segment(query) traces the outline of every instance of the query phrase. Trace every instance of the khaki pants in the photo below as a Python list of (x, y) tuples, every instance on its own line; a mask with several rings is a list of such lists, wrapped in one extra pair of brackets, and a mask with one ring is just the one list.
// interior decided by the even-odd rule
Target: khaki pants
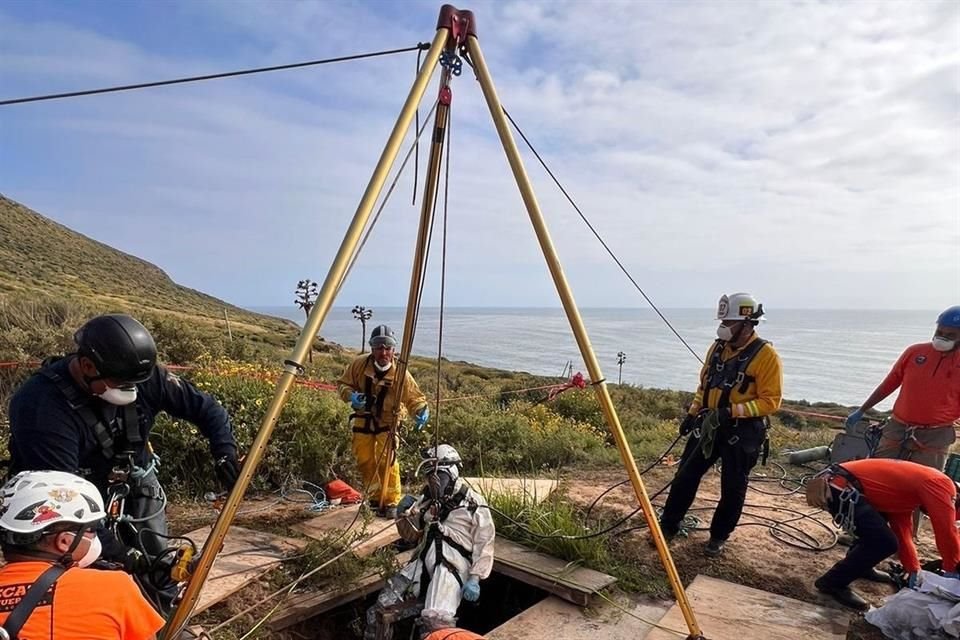
[(917, 427), (904, 424), (892, 418), (884, 425), (880, 442), (874, 455), (877, 458), (890, 458), (907, 460), (943, 471), (950, 446), (956, 441), (954, 424), (927, 427), (925, 426)]

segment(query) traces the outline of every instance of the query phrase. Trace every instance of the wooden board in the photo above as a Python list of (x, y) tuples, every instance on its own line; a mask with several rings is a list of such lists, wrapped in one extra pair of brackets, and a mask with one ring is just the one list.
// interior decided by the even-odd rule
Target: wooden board
[[(669, 603), (646, 604), (634, 602), (625, 598), (616, 599), (617, 604), (633, 614), (632, 616), (606, 601), (598, 601), (596, 606), (586, 610), (551, 595), (485, 635), (488, 640), (582, 640), (590, 638), (597, 640), (638, 640), (653, 627), (650, 623), (658, 621), (668, 611)], [(633, 615), (648, 621), (644, 622)]]
[(547, 591), (567, 601), (580, 606), (586, 606), (589, 602), (592, 594), (612, 585), (617, 579), (612, 576), (549, 556), (532, 550), (502, 538), (495, 540), (495, 554), (494, 571)]
[(400, 537), (396, 527), (391, 519), (375, 517), (366, 525), (363, 517), (359, 512), (361, 505), (353, 505), (329, 510), (316, 517), (296, 524), (293, 529), (311, 538), (322, 540), (339, 531), (348, 531), (347, 539), (355, 540), (351, 543), (354, 554), (361, 558), (371, 555), (376, 551), (397, 541)]
[[(752, 588), (704, 576), (697, 576), (686, 592), (704, 636), (711, 640), (771, 640), (842, 640), (846, 638), (851, 614), (835, 609), (815, 605)], [(675, 604), (659, 622), (663, 626), (687, 633), (687, 628), (679, 607)], [(675, 633), (655, 628), (646, 636), (646, 640), (678, 640)]]
[[(229, 530), (222, 549), (218, 554), (200, 595), (195, 614), (202, 611), (232, 595), (264, 573), (277, 566), (283, 558), (301, 551), (306, 545), (305, 541), (278, 536), (233, 525)], [(185, 534), (200, 547), (205, 544), (211, 530), (210, 526)]]
[(507, 494), (524, 495), (535, 503), (539, 503), (545, 500), (557, 487), (558, 483), (553, 479), (542, 479), (473, 477), (464, 479), (469, 486), (486, 496), (492, 493), (501, 494)]
[[(384, 588), (385, 580), (377, 573), (370, 573), (346, 584), (338, 585), (321, 591), (296, 594), (288, 598), (284, 607), (272, 616), (268, 624), (271, 630), (278, 631), (328, 611), (348, 602), (361, 598)], [(397, 560), (402, 567), (407, 564), (413, 556), (413, 549), (397, 555)]]

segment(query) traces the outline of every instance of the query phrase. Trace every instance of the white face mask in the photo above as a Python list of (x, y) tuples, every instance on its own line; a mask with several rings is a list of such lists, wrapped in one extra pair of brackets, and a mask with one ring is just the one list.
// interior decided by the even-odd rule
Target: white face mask
[(717, 335), (719, 339), (726, 342), (732, 340), (733, 336), (733, 329), (730, 327), (721, 324), (717, 330)]
[[(95, 536), (92, 540), (88, 538), (89, 545), (88, 550), (82, 558), (76, 562), (76, 566), (82, 568), (90, 567), (100, 556), (102, 552), (102, 545), (98, 536)], [(78, 534), (71, 534), (75, 536)]]
[(377, 370), (382, 373), (388, 371), (393, 365), (392, 359), (384, 365), (380, 365), (375, 359), (374, 361), (374, 365)]
[(932, 346), (936, 351), (943, 352), (948, 352), (955, 348), (956, 344), (956, 341), (947, 339), (940, 336), (935, 336), (931, 342)]
[(101, 399), (113, 405), (120, 406), (128, 405), (136, 401), (137, 395), (137, 391), (136, 387), (122, 388), (112, 388), (108, 387), (103, 393), (96, 395)]

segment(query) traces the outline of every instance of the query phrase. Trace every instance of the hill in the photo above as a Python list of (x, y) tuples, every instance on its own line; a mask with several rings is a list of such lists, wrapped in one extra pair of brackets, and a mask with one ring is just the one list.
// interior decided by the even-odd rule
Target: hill
[(292, 344), (298, 332), (294, 324), (286, 320), (250, 312), (203, 293), (175, 283), (162, 269), (144, 260), (122, 252), (61, 225), (15, 201), (0, 195), (0, 301), (49, 299), (77, 303), (95, 312), (119, 310), (182, 320), (226, 333), (224, 311), (229, 316), (232, 332), (241, 338), (257, 337), (257, 341), (279, 346)]

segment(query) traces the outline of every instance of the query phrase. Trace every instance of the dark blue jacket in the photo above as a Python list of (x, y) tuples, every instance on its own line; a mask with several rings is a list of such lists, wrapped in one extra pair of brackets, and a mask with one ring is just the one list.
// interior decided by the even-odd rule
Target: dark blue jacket
[[(72, 407), (56, 383), (38, 372), (31, 376), (12, 397), (9, 405), (11, 474), (25, 470), (57, 470), (80, 474), (88, 478), (103, 491), (106, 487), (106, 478), (114, 462), (105, 457), (93, 431)], [(218, 401), (158, 364), (148, 380), (138, 385), (136, 405), (142, 442), (146, 444), (158, 413), (163, 411), (174, 417), (192, 422), (210, 442), (210, 449), (214, 458), (236, 452), (236, 444), (227, 413)], [(123, 430), (119, 424), (117, 407), (89, 395), (90, 406), (111, 429), (120, 429), (115, 439), (123, 440)], [(68, 370), (69, 361), (76, 356), (69, 356), (48, 365), (58, 375), (76, 385)], [(143, 467), (149, 463), (149, 454), (142, 444), (135, 454), (135, 462)]]

